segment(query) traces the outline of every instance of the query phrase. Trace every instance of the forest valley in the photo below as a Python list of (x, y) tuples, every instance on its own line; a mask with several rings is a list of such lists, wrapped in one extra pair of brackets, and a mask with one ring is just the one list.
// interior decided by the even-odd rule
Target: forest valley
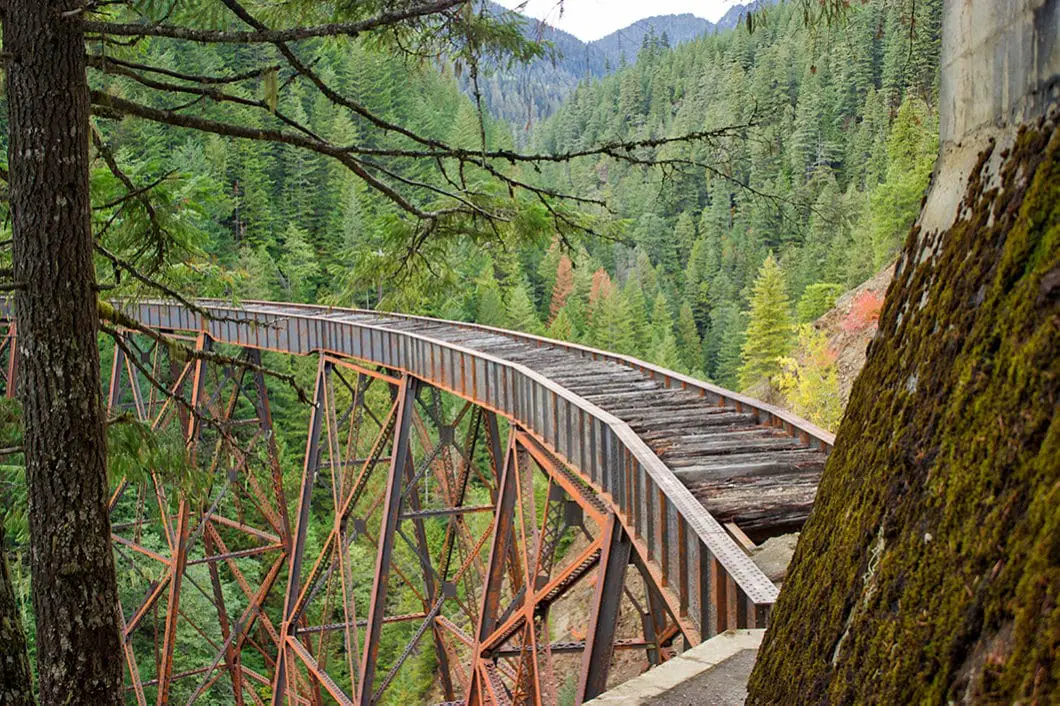
[[(826, 328), (813, 326), (845, 294), (890, 266), (919, 210), (937, 151), (941, 0), (871, 0), (854, 4), (836, 25), (807, 24), (802, 3), (782, 2), (755, 15), (754, 25), (707, 34), (675, 46), (650, 30), (632, 62), (581, 82), (551, 115), (510, 123), (485, 111), (477, 76), (487, 83), (491, 66), (463, 54), (424, 59), (372, 37), (343, 42), (323, 37), (300, 42), (321, 82), (392, 123), (465, 152), (458, 165), (449, 156), (423, 160), (394, 149), (385, 131), (279, 67), (271, 44), (175, 42), (162, 37), (86, 42), (92, 96), (107, 94), (90, 122), (92, 224), (98, 246), (94, 262), (101, 286), (123, 297), (165, 296), (124, 265), (146, 270), (169, 290), (191, 296), (289, 301), (407, 312), (519, 330), (627, 354), (784, 406), (824, 428), (837, 429), (847, 393), (834, 339), (872, 331), (887, 283), (849, 296)], [(151, 119), (148, 109), (265, 131), (280, 122), (301, 134), (378, 150), (376, 171), (428, 193), (457, 181), (470, 199), (469, 218), (424, 235), (410, 228), (400, 207), (331, 154), (277, 141), (241, 139)], [(35, 620), (29, 594), (25, 471), (16, 451), (0, 467), (0, 489), (13, 582), (31, 655), (36, 660)], [(121, 424), (108, 428), (111, 478), (124, 477), (148, 461), (181, 477), (182, 442)], [(558, 205), (549, 191), (531, 191), (504, 224), (474, 215), (514, 190), (511, 182), (498, 181), (491, 164), (517, 148), (544, 155), (588, 154), (585, 158), (512, 163), (518, 182), (573, 195), (576, 201)], [(306, 409), (292, 386), (270, 383), (281, 460), (293, 486), (301, 470)], [(421, 703), (432, 686), (435, 654), (422, 648), (387, 693), (388, 703)], [(312, 385), (315, 363), (307, 358), (266, 359), (304, 388)], [(0, 447), (20, 444), (20, 410), (9, 400), (3, 408)], [(356, 591), (368, 591), (373, 567), (366, 560), (356, 567)], [(0, 142), (7, 153), (7, 92), (0, 96)], [(214, 10), (203, 25), (223, 30), (233, 21)], [(623, 156), (594, 146), (625, 143), (640, 145)], [(238, 77), (201, 86), (186, 76)], [(133, 580), (118, 587), (125, 596), (144, 591)], [(710, 134), (696, 142), (670, 139), (703, 131)], [(4, 216), (0, 240), (10, 240), (10, 219)], [(115, 344), (101, 335), (104, 361)], [(10, 250), (2, 250), (0, 267), (10, 268)], [(431, 208), (427, 195), (413, 206)]]

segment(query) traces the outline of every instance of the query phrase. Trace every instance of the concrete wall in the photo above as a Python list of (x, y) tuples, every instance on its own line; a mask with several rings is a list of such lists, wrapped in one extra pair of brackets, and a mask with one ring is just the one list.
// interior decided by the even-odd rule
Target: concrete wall
[(1037, 117), (1048, 103), (1056, 99), (1060, 80), (1060, 0), (946, 0), (944, 5), (940, 105), (940, 136), (943, 143), (961, 140), (964, 136), (985, 126), (1001, 127)]
[(940, 98), (940, 153), (928, 198), (919, 220), (924, 235), (946, 231), (953, 223), (971, 171), (981, 151), (993, 140), (998, 144), (989, 165), (995, 173), (1003, 150), (1013, 142), (1018, 125), (1038, 118), (1060, 102), (1060, 0), (944, 0)]

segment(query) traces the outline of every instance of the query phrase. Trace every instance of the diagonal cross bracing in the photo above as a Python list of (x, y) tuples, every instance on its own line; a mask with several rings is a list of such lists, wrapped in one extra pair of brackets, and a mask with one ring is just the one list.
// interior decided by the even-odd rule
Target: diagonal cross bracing
[[(163, 347), (129, 333), (110, 367), (109, 405), (159, 429), (178, 428), (208, 491), (197, 496), (159, 476), (123, 481), (112, 497), (116, 543), (150, 582), (140, 604), (123, 607), (130, 689), (139, 703), (166, 701), (177, 684), (200, 674), (191, 701), (224, 683), (257, 703), (266, 684), (275, 703), (376, 702), (404, 659), (431, 639), (451, 678), (445, 692), (451, 702), (552, 702), (552, 660), (574, 651), (596, 656), (582, 673), (583, 695), (604, 683), (609, 651), (619, 644), (645, 650), (653, 662), (667, 658), (678, 635), (691, 644), (726, 627), (764, 626), (776, 592), (697, 497), (698, 488), (726, 470), (782, 467), (787, 453), (800, 468), (830, 448), (830, 435), (766, 405), (638, 361), (522, 334), (398, 315), (258, 301), (237, 307), (204, 300), (210, 319), (171, 302), (139, 302), (122, 308), (143, 325), (204, 347), (213, 344), (259, 367), (263, 353), (320, 356), (301, 484), (290, 483), (291, 467), (278, 451), (263, 373), (201, 359), (174, 362)], [(175, 675), (171, 659), (184, 637), (179, 624), (202, 632), (202, 616), (183, 617), (181, 594), (198, 590), (216, 612), (219, 634), (200, 638), (216, 646), (207, 662)], [(549, 633), (549, 609), (571, 593), (605, 585), (611, 589), (592, 601), (584, 640), (555, 640)], [(365, 606), (354, 597), (348, 554), (355, 544), (377, 551), (375, 595)], [(392, 640), (389, 626), (419, 620), (414, 641), (398, 651), (400, 662), (377, 665), (371, 638)], [(643, 618), (644, 635), (620, 636), (599, 628), (626, 595)], [(333, 521), (323, 549), (305, 553), (314, 489), (326, 489), (331, 499), (315, 510)], [(399, 584), (424, 605), (421, 613), (395, 614), (385, 598)], [(18, 370), (12, 325), (0, 343), (8, 357), (5, 380), (8, 391)], [(625, 582), (625, 564), (633, 562), (646, 585), (642, 607)], [(575, 528), (589, 536), (588, 543), (557, 559), (562, 536)], [(132, 634), (155, 638), (152, 657), (136, 655)], [(444, 539), (441, 552), (432, 552), (423, 537), (432, 522)], [(233, 580), (244, 603), (235, 606), (217, 585)], [(277, 567), (258, 579), (246, 572), (247, 561)], [(245, 649), (264, 662), (264, 672), (246, 667)], [(532, 477), (541, 478), (547, 499), (541, 504)], [(614, 381), (595, 389), (578, 378), (587, 380)], [(211, 591), (192, 575), (210, 576)], [(287, 515), (295, 484), (295, 514)]]

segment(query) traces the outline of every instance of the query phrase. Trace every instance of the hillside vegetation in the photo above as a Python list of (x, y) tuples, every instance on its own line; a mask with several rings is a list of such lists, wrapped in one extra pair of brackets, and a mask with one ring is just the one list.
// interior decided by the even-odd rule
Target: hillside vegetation
[[(599, 217), (617, 241), (596, 240), (569, 254), (556, 244), (542, 256), (535, 248), (477, 258), (477, 288), (451, 297), (438, 313), (525, 328), (616, 350), (779, 400), (785, 392), (798, 412), (833, 427), (841, 410), (831, 351), (807, 324), (829, 310), (838, 295), (868, 279), (892, 260), (917, 213), (937, 151), (937, 97), (940, 2), (919, 3), (913, 28), (908, 3), (881, 0), (853, 8), (841, 30), (813, 33), (789, 4), (770, 9), (755, 31), (740, 30), (704, 37), (670, 51), (650, 36), (637, 64), (603, 79), (582, 84), (563, 107), (535, 132), (537, 147), (550, 152), (575, 151), (601, 141), (663, 137), (727, 125), (739, 126), (732, 136), (707, 149), (668, 145), (656, 153), (674, 164), (662, 173), (604, 160), (547, 170), (542, 178), (582, 195), (606, 198), (612, 211)], [(765, 317), (776, 331), (769, 344), (746, 341), (748, 327), (762, 326)], [(856, 312), (869, 323), (878, 311)], [(776, 268), (764, 266), (771, 253)], [(761, 303), (751, 306), (761, 288)]]
[[(917, 211), (935, 156), (940, 0), (917, 0), (916, 24), (911, 26), (911, 0), (874, 0), (853, 6), (843, 27), (815, 34), (789, 4), (771, 8), (752, 33), (743, 27), (674, 46), (662, 34), (644, 33), (636, 62), (602, 78), (587, 80), (531, 136), (531, 149), (562, 153), (619, 140), (656, 139), (731, 126), (711, 144), (691, 149), (684, 142), (666, 143), (642, 156), (665, 161), (664, 169), (650, 169), (604, 157), (524, 171), (520, 177), (608, 203), (609, 209), (584, 208), (597, 237), (576, 238), (543, 204), (529, 204), (498, 231), (471, 227), (423, 242), (409, 254), (408, 227), (388, 201), (328, 158), (286, 145), (242, 141), (136, 120), (94, 120), (92, 192), (94, 232), (127, 261), (152, 269), (176, 291), (238, 299), (260, 298), (400, 310), (523, 330), (625, 353), (787, 403), (821, 425), (835, 426), (842, 411), (833, 353), (808, 324), (830, 308), (839, 294), (869, 277), (893, 258)], [(474, 102), (459, 89), (467, 64), (438, 67), (370, 45), (307, 41), (323, 81), (393, 122), (466, 149), (511, 146), (518, 127), (476, 113)], [(117, 62), (91, 79), (111, 94), (158, 108), (180, 106), (248, 128), (265, 128), (281, 116), (339, 144), (390, 145), (382, 131), (276, 72), (266, 77), (264, 95), (242, 85), (224, 85), (225, 101), (169, 96), (122, 73)], [(175, 74), (231, 76), (260, 68), (271, 56), (260, 46), (144, 42), (109, 48), (111, 59), (167, 66)], [(22, 566), (26, 534), (24, 470), (15, 464), (1, 468), (10, 541), (17, 547), (14, 582), (34, 658), (36, 633)], [(306, 410), (289, 392), (275, 394), (273, 409), (286, 478), (299, 478)], [(433, 655), (423, 650), (392, 687), (393, 702), (419, 703), (432, 682)], [(133, 184), (150, 185), (151, 201), (125, 198), (126, 188), (99, 157), (105, 145), (117, 145), (114, 155)], [(438, 178), (429, 165), (388, 154), (377, 162), (410, 180)], [(304, 383), (312, 379), (311, 360), (269, 360)], [(499, 183), (469, 169), (458, 176), (486, 193)], [(101, 255), (96, 262), (103, 283), (118, 279), (120, 268)], [(131, 456), (115, 440), (111, 472), (121, 476)], [(388, 656), (410, 635), (398, 627), (380, 650)], [(358, 590), (367, 592), (372, 568), (365, 562), (353, 579)], [(127, 599), (145, 588), (135, 579), (118, 587)], [(6, 109), (0, 111), (0, 147), (7, 149)], [(175, 668), (205, 657), (181, 652)], [(167, 236), (156, 244), (143, 236), (157, 228)], [(11, 238), (7, 221), (0, 223), (0, 240)], [(262, 119), (262, 100), (274, 113)]]
[[(591, 214), (599, 238), (559, 242), (554, 235), (554, 220), (543, 207), (527, 209), (507, 232), (424, 243), (418, 267), (403, 266), (403, 232), (392, 206), (326, 158), (285, 146), (263, 146), (135, 122), (121, 123), (115, 142), (140, 148), (119, 156), (138, 184), (162, 179), (166, 224), (188, 250), (167, 275), (203, 294), (390, 308), (515, 328), (619, 351), (776, 400), (789, 396), (798, 412), (829, 426), (838, 419), (832, 354), (807, 324), (828, 310), (839, 294), (867, 279), (893, 258), (917, 211), (936, 153), (940, 0), (917, 3), (915, 27), (906, 0), (875, 0), (852, 8), (844, 25), (832, 31), (808, 30), (800, 13), (787, 3), (771, 8), (756, 26), (705, 36), (672, 49), (650, 31), (636, 63), (602, 79), (583, 82), (553, 117), (536, 128), (533, 147), (541, 151), (571, 152), (602, 141), (655, 138), (734, 125), (728, 135), (695, 150), (682, 143), (663, 145), (651, 155), (671, 162), (665, 170), (642, 168), (606, 158), (547, 168), (525, 177), (608, 202), (610, 210)], [(368, 107), (431, 135), (465, 146), (512, 144), (512, 130), (489, 117), (482, 125), (454, 75), (364, 46), (353, 51), (320, 44), (320, 70), (337, 89), (361, 97)], [(279, 108), (293, 119), (337, 140), (373, 141), (372, 129), (293, 85), (277, 87)], [(188, 73), (233, 71), (261, 63), (253, 48), (203, 46), (166, 59)], [(100, 225), (134, 230), (147, 216), (134, 205), (96, 212)], [(146, 89), (115, 75), (112, 85), (131, 98), (148, 99)], [(259, 125), (258, 112), (226, 104), (227, 119)], [(102, 198), (121, 186), (100, 166), (94, 186)], [(747, 339), (746, 332), (771, 327), (768, 342)]]

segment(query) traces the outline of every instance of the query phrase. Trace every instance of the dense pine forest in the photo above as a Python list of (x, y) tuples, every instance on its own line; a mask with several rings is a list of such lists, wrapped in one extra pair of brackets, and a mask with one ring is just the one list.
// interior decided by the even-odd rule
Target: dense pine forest
[[(755, 23), (676, 45), (651, 31), (644, 36), (634, 63), (594, 71), (547, 120), (512, 124), (477, 109), (483, 102), (474, 73), (489, 87), (489, 65), (458, 56), (441, 65), (360, 43), (354, 46), (315, 40), (316, 69), (329, 85), (362, 101), (373, 113), (464, 149), (526, 147), (537, 152), (563, 154), (630, 140), (658, 141), (650, 167), (602, 156), (523, 169), (520, 178), (606, 204), (586, 203), (577, 217), (589, 234), (562, 221), (566, 214), (530, 200), (505, 229), (462, 227), (408, 250), (408, 230), (392, 203), (332, 159), (293, 146), (242, 141), (133, 120), (93, 122), (93, 226), (114, 252), (96, 257), (101, 281), (138, 293), (113, 258), (152, 264), (157, 277), (178, 292), (240, 300), (271, 299), (403, 311), (515, 329), (624, 353), (792, 407), (810, 420), (834, 429), (843, 413), (832, 355), (812, 323), (843, 294), (891, 263), (919, 209), (936, 155), (940, 0), (874, 0), (853, 6), (837, 28), (808, 27), (797, 4), (782, 3), (755, 16)], [(160, 108), (199, 106), (198, 115), (262, 129), (261, 102), (279, 118), (340, 143), (384, 146), (376, 129), (275, 71), (254, 88), (218, 85), (218, 104), (176, 89), (160, 103), (159, 84), (183, 86), (179, 75), (235, 75), (257, 69), (270, 56), (262, 47), (230, 45), (174, 46), (148, 42), (107, 49), (114, 60), (92, 76), (94, 87)], [(288, 389), (276, 391), (274, 412), (285, 466), (296, 483), (306, 410)], [(0, 468), (9, 542), (22, 554), (26, 539), (23, 484), (17, 464)], [(433, 656), (425, 649), (388, 694), (392, 703), (419, 703), (432, 684)], [(145, 452), (131, 431), (112, 432), (112, 475), (128, 474)], [(133, 183), (152, 186), (152, 204), (119, 198), (128, 188), (108, 167), (107, 159), (117, 159)], [(32, 656), (34, 623), (22, 563), (12, 562)], [(401, 156), (385, 156), (382, 166), (401, 166), (402, 178), (434, 184), (438, 176)], [(148, 86), (125, 70), (149, 59), (174, 70)], [(300, 382), (312, 380), (311, 360), (278, 359)], [(179, 442), (162, 439), (149, 450), (163, 464), (180, 452)], [(694, 145), (666, 138), (721, 128), (723, 133)], [(471, 169), (459, 177), (486, 191), (503, 188)], [(166, 240), (144, 241), (145, 223), (166, 233)], [(366, 561), (356, 587), (367, 592), (372, 568)], [(119, 587), (129, 597), (145, 589), (137, 581)], [(0, 140), (6, 151), (7, 117), (0, 117)], [(4, 409), (8, 429), (17, 423), (17, 410)], [(0, 240), (9, 238), (7, 221), (0, 225)]]
[[(535, 127), (529, 141), (537, 151), (564, 153), (609, 141), (653, 139), (725, 126), (733, 128), (709, 145), (668, 144), (655, 151), (663, 170), (622, 163), (605, 157), (546, 168), (527, 177), (607, 202), (608, 209), (586, 207), (595, 237), (555, 237), (553, 217), (542, 207), (526, 209), (508, 232), (452, 238), (424, 248), (421, 261), (401, 266), (401, 226), (391, 205), (330, 159), (291, 147), (226, 142), (224, 138), (136, 123), (118, 126), (120, 143), (141, 145), (135, 154), (121, 154), (139, 184), (161, 179), (170, 211), (160, 215), (187, 251), (168, 274), (203, 295), (280, 299), (401, 310), (524, 330), (619, 351), (780, 402), (789, 397), (800, 414), (833, 427), (841, 414), (828, 352), (809, 323), (829, 308), (838, 295), (872, 276), (893, 258), (919, 207), (936, 152), (940, 4), (894, 0), (877, 0), (854, 8), (835, 32), (809, 29), (794, 4), (768, 8), (749, 32), (746, 25), (669, 49), (661, 36), (646, 34), (636, 63), (598, 80), (585, 81), (552, 117)], [(331, 52), (324, 44), (320, 70), (337, 88), (362, 97), (371, 109), (402, 120), (429, 135), (474, 149), (484, 135), (493, 147), (511, 146), (520, 127), (477, 114), (474, 98), (459, 91), (460, 78), (470, 69), (458, 61), (440, 68), (364, 48)], [(281, 115), (341, 139), (374, 139), (368, 127), (291, 87), (273, 85)], [(252, 50), (205, 47), (167, 58), (188, 73), (244, 69), (258, 61)], [(145, 213), (100, 209), (96, 214), (101, 227), (134, 229)], [(103, 194), (121, 187), (101, 164), (93, 186)], [(134, 99), (148, 91), (118, 74), (107, 78)], [(226, 104), (226, 113), (259, 125), (256, 112)]]
[[(580, 261), (582, 282), (558, 324), (549, 257), (524, 269), (544, 324), (550, 323), (553, 335), (587, 341), (711, 378), (733, 389), (753, 389), (767, 397), (761, 378), (776, 375), (799, 337), (804, 354), (821, 347), (812, 330), (794, 326), (809, 323), (830, 307), (836, 295), (864, 281), (893, 258), (916, 214), (932, 168), (937, 145), (937, 97), (940, 3), (920, 3), (914, 32), (906, 3), (877, 2), (855, 9), (841, 32), (808, 33), (800, 14), (787, 4), (771, 9), (757, 28), (707, 37), (672, 51), (662, 51), (650, 36), (636, 66), (583, 87), (535, 136), (544, 149), (562, 151), (609, 139), (676, 134), (719, 125), (747, 126), (723, 146), (720, 164), (681, 147), (664, 154), (678, 166), (664, 174), (606, 163), (558, 171), (547, 176), (582, 193), (605, 195), (620, 226), (621, 244), (591, 243)], [(820, 373), (794, 361), (788, 385), (821, 380)], [(837, 410), (808, 405), (798, 410), (830, 426), (837, 422)], [(581, 313), (599, 307), (615, 319), (604, 329), (599, 319)], [(806, 365), (819, 368), (820, 356), (803, 355)], [(774, 335), (746, 337), (747, 330)], [(597, 273), (593, 287), (587, 269)]]

